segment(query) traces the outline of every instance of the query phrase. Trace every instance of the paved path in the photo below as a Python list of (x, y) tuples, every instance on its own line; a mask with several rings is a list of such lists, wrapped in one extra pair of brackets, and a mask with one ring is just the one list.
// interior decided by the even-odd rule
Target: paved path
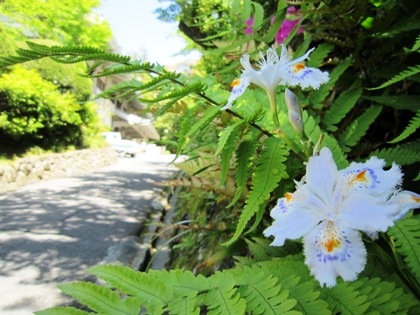
[(153, 200), (162, 190), (154, 182), (170, 178), (175, 171), (175, 167), (166, 165), (174, 157), (167, 155), (143, 155), (133, 159), (120, 159), (117, 164), (83, 176), (56, 179), (29, 185), (0, 195), (0, 315), (26, 315), (38, 310), (64, 303), (69, 300), (57, 289), (57, 284), (74, 280), (87, 279), (86, 269), (101, 262), (105, 258), (109, 247), (125, 237), (138, 233)]

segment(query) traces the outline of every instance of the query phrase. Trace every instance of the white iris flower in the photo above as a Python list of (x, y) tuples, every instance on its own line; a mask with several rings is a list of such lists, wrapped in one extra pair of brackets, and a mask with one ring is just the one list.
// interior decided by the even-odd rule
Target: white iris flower
[(304, 61), (309, 58), (310, 53), (315, 49), (313, 48), (304, 55), (292, 61), (288, 55), (286, 47), (282, 44), (281, 56), (278, 55), (274, 47), (268, 48), (265, 58), (261, 52), (261, 57), (258, 63), (259, 69), (255, 69), (250, 62), (250, 58), (248, 54), (243, 55), (240, 61), (244, 69), (240, 78), (233, 81), (231, 94), (226, 105), (221, 109), (223, 110), (231, 108), (234, 101), (245, 92), (246, 88), (252, 83), (265, 89), (270, 99), (270, 103), (273, 105), (275, 90), (278, 85), (293, 86), (297, 85), (303, 88), (312, 87), (310, 88), (318, 89), (320, 85), (328, 82), (329, 76), (327, 72), (323, 72), (315, 68), (305, 66)]
[(311, 272), (320, 283), (328, 287), (335, 286), (338, 275), (346, 281), (355, 280), (366, 264), (366, 250), (361, 238), (360, 231), (373, 235), (380, 231), (384, 232), (411, 209), (420, 207), (420, 195), (409, 191), (400, 191), (398, 187), (401, 183), (403, 175), (398, 165), (394, 164), (389, 170), (384, 170), (385, 161), (374, 156), (364, 163), (351, 163), (346, 169), (338, 170), (329, 148), (323, 148), (318, 156), (312, 156), (307, 164), (306, 175), (297, 185), (295, 193), (287, 193), (284, 198), (279, 199), (277, 205), (271, 210), (271, 215), (274, 219), (274, 223), (263, 232), (265, 236), (275, 236), (272, 245), (282, 246), (286, 239), (298, 239), (303, 237), (305, 261)]

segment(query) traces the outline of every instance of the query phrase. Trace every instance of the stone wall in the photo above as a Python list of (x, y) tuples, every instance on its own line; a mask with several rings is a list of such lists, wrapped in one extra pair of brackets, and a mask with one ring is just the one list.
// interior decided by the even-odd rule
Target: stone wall
[(116, 162), (117, 158), (116, 152), (110, 148), (102, 149), (89, 149), (50, 154), (30, 157), (20, 158), (13, 161), (0, 163), (0, 191), (5, 191), (16, 188), (23, 185), (41, 180), (59, 177), (76, 175), (88, 172), (98, 168), (110, 165)]

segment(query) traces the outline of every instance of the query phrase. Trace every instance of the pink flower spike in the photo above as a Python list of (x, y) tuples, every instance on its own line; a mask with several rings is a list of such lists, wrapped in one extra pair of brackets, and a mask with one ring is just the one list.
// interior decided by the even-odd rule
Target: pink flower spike
[[(300, 20), (300, 10), (298, 10), (294, 7), (292, 6), (287, 9), (287, 12), (286, 17), (281, 26), (279, 30), (276, 34), (274, 38), (276, 43), (279, 44), (283, 44), (286, 39)], [(303, 28), (301, 27), (297, 30), (297, 34), (301, 34), (303, 32)], [(291, 15), (297, 17), (297, 18), (290, 19)]]

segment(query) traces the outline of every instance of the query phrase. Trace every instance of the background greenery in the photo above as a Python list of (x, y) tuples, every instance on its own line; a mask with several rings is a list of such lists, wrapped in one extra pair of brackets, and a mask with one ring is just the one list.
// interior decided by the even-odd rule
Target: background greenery
[[(50, 60), (45, 59), (34, 61), (8, 69), (0, 69), (0, 155), (11, 157), (29, 152), (58, 151), (74, 148), (96, 147), (103, 145), (100, 133), (104, 128), (97, 116), (95, 104), (88, 101), (92, 94), (92, 79), (81, 76), (88, 69), (85, 64), (62, 65)], [(27, 39), (49, 45), (91, 45), (105, 49), (112, 34), (106, 21), (101, 21), (92, 13), (92, 9), (100, 4), (100, 1), (85, 1), (76, 0), (67, 2), (57, 1), (1, 1), (0, 6), (0, 13), (3, 17), (0, 23), (0, 54), (11, 54), (19, 47), (23, 48)]]

